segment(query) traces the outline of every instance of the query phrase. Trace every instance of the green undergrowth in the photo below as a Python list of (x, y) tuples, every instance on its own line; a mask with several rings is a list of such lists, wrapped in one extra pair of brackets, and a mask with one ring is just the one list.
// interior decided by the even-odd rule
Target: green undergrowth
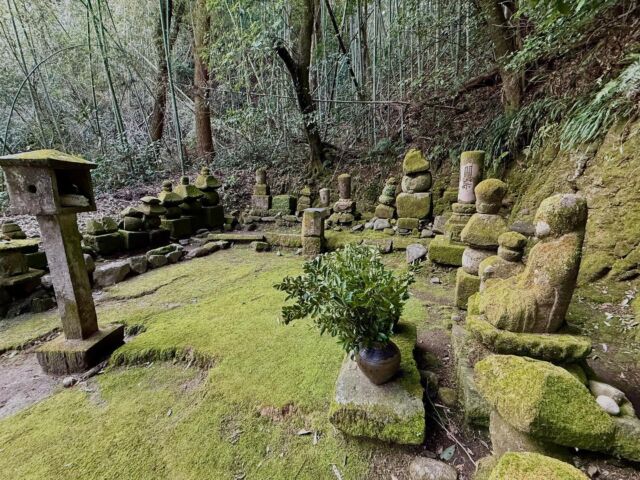
[(21, 349), (27, 346), (33, 341), (54, 331), (60, 326), (60, 321), (58, 317), (51, 312), (27, 316), (22, 316), (10, 319), (4, 319), (0, 320), (0, 353), (10, 350)]
[[(87, 389), (81, 386), (61, 392), (19, 414), (0, 422), (0, 470), (13, 478), (134, 478), (139, 479), (334, 478), (333, 464), (345, 478), (366, 478), (370, 459), (382, 446), (341, 436), (328, 422), (328, 411), (343, 353), (333, 338), (319, 336), (309, 321), (287, 326), (278, 322), (284, 295), (272, 287), (285, 276), (299, 273), (303, 262), (300, 257), (255, 253), (246, 249), (236, 248), (157, 270), (109, 288), (99, 302), (100, 322), (120, 321), (141, 331), (113, 355), (113, 366)], [(417, 299), (409, 300), (402, 320), (415, 324), (424, 320), (425, 312)], [(160, 361), (177, 356), (194, 364), (211, 367), (208, 371)], [(314, 434), (298, 435), (301, 430), (317, 433), (314, 446)]]

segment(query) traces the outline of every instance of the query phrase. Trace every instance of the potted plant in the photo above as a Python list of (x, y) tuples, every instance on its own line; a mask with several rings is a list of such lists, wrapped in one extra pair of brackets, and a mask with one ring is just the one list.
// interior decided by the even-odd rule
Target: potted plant
[(327, 333), (336, 338), (346, 352), (355, 357), (360, 370), (375, 384), (379, 385), (391, 379), (400, 367), (400, 351), (390, 338), (399, 319), (404, 303), (409, 299), (409, 287), (414, 281), (413, 269), (406, 273), (397, 275), (385, 267), (377, 250), (371, 247), (359, 245), (348, 245), (343, 250), (319, 256), (305, 263), (302, 276), (288, 277), (274, 287), (287, 293), (287, 300), (295, 300), (294, 304), (284, 306), (282, 310), (284, 323), (288, 324), (294, 320), (310, 317), (322, 334)]

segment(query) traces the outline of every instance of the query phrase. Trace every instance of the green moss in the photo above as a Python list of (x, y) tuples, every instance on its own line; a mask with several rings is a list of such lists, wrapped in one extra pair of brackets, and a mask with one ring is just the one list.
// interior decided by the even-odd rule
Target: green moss
[[(126, 369), (113, 367), (87, 386), (59, 392), (19, 414), (0, 421), (0, 470), (16, 478), (86, 478), (119, 479), (232, 478), (243, 473), (248, 478), (291, 478), (334, 478), (330, 464), (336, 464), (345, 478), (367, 478), (371, 458), (384, 450), (379, 446), (343, 437), (328, 423), (328, 411), (343, 353), (333, 339), (310, 332), (307, 322), (284, 327), (278, 320), (284, 296), (271, 286), (287, 275), (299, 273), (303, 259), (290, 255), (257, 254), (246, 249), (236, 248), (145, 273), (107, 289), (97, 307), (101, 323), (117, 321), (143, 331), (115, 353), (114, 361), (131, 366)], [(424, 320), (424, 308), (413, 298), (405, 309), (404, 320), (414, 323)], [(213, 364), (209, 372), (157, 363), (161, 360), (178, 358), (192, 364)], [(303, 428), (318, 433), (319, 442), (314, 446), (313, 435), (296, 435)], [(136, 366), (136, 362), (152, 362), (152, 366)], [(58, 323), (56, 314), (44, 316)]]
[(457, 266), (462, 266), (462, 255), (465, 249), (465, 245), (449, 241), (444, 236), (439, 235), (432, 240), (429, 246), (429, 258), (432, 262), (444, 265)]
[(497, 215), (493, 215), (476, 213), (468, 221), (461, 233), (461, 239), (465, 244), (477, 247), (497, 250), (499, 245), (498, 241), (498, 237), (502, 234), (508, 231), (506, 221), (501, 217)]
[(550, 334), (516, 333), (496, 328), (479, 316), (467, 315), (467, 326), (470, 332), (490, 349), (496, 353), (526, 356), (542, 360), (558, 362), (571, 362), (583, 359), (591, 352), (591, 342), (588, 338), (562, 334)]
[(500, 235), (498, 240), (499, 245), (510, 249), (519, 251), (524, 249), (527, 243), (527, 238), (523, 235), (517, 232), (507, 232)]
[(501, 355), (491, 355), (475, 365), (476, 381), (481, 393), (509, 424), (521, 432), (528, 433), (538, 438), (565, 446), (598, 451), (607, 451), (613, 439), (614, 427), (613, 420), (598, 405), (586, 387), (565, 370), (549, 363), (524, 357)]
[(606, 276), (611, 270), (616, 260), (613, 255), (605, 252), (593, 252), (592, 254), (587, 256), (582, 260), (578, 279), (578, 283), (582, 285), (594, 282)]
[(475, 188), (476, 199), (480, 202), (492, 204), (500, 204), (507, 191), (507, 184), (500, 180), (495, 178), (490, 178), (479, 183)]
[(469, 297), (478, 292), (480, 285), (480, 278), (477, 276), (469, 274), (461, 268), (458, 268), (456, 277), (455, 296), (455, 303), (457, 307), (466, 310)]
[(291, 234), (272, 232), (265, 232), (265, 237), (267, 242), (273, 246), (281, 247), (286, 248), (302, 248), (302, 238), (300, 234)]
[(615, 440), (613, 446), (612, 453), (623, 458), (637, 462), (640, 462), (640, 419), (633, 417), (615, 418), (616, 428)]
[(57, 311), (44, 312), (46, 313), (24, 315), (10, 319), (6, 319), (0, 320), (0, 353), (10, 350), (25, 348), (39, 338), (43, 337), (57, 330), (61, 327), (61, 323), (57, 315)]
[(472, 480), (488, 480), (493, 470), (499, 461), (499, 456), (491, 455), (486, 457), (479, 459), (477, 463), (475, 475)]
[(526, 452), (520, 453), (510, 452), (503, 455), (497, 463), (488, 480), (588, 480), (588, 477), (571, 465), (556, 459), (544, 456), (537, 453), (532, 453)]
[(397, 216), (401, 218), (409, 218), (422, 219), (426, 218), (430, 215), (432, 206), (432, 199), (430, 193), (400, 193), (396, 199)]
[(403, 163), (403, 172), (406, 174), (411, 174), (423, 172), (428, 171), (430, 167), (430, 162), (426, 159), (421, 151), (417, 149), (410, 149), (406, 154)]

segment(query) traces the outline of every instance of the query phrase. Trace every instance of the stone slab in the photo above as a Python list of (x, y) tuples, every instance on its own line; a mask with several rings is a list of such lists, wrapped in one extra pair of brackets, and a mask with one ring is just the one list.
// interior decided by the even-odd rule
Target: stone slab
[(413, 355), (417, 335), (415, 326), (401, 323), (398, 327), (398, 333), (393, 339), (400, 349), (402, 357), (401, 370), (397, 376), (388, 383), (378, 386), (370, 382), (359, 369), (356, 363), (347, 356), (344, 361), (336, 383), (335, 397), (330, 408), (330, 422), (339, 429), (352, 436), (370, 438), (392, 443), (417, 445), (423, 443), (425, 432), (425, 412), (423, 402), (423, 389), (420, 383), (420, 376)]
[(0, 253), (3, 252), (15, 251), (20, 252), (24, 254), (37, 252), (40, 241), (39, 238), (32, 238), (28, 239), (5, 241), (0, 241)]
[(266, 241), (264, 234), (258, 233), (239, 232), (237, 233), (222, 233), (210, 234), (207, 236), (207, 240), (212, 241), (225, 241), (237, 243), (250, 243), (256, 241)]
[(149, 233), (145, 231), (141, 232), (135, 232), (120, 230), (120, 235), (122, 236), (124, 249), (128, 251), (131, 251), (143, 249), (149, 246)]
[(466, 246), (462, 244), (450, 241), (442, 235), (437, 235), (431, 242), (429, 246), (429, 259), (433, 262), (443, 265), (456, 266), (460, 267), (462, 264), (462, 256)]
[(501, 354), (511, 354), (530, 357), (542, 360), (557, 362), (573, 362), (581, 360), (587, 357), (591, 351), (591, 342), (589, 338), (572, 335), (558, 334), (516, 333), (496, 328), (480, 316), (468, 315), (467, 320), (467, 328), (473, 335), (493, 352)]
[(94, 249), (99, 254), (105, 256), (120, 252), (123, 248), (123, 237), (117, 232), (100, 235), (84, 235), (83, 240), (84, 244)]
[(279, 247), (290, 248), (302, 248), (302, 239), (301, 235), (297, 234), (290, 234), (270, 232), (266, 232), (264, 235), (267, 242), (273, 246)]
[(26, 264), (27, 262), (28, 267), (41, 270), (47, 270), (47, 263), (46, 252), (42, 251), (37, 252), (25, 254)]
[(190, 219), (185, 217), (174, 219), (161, 219), (161, 225), (163, 229), (169, 230), (171, 240), (177, 240), (187, 238), (189, 238), (193, 233)]
[(44, 371), (51, 374), (70, 374), (85, 371), (102, 361), (117, 348), (124, 343), (124, 325), (110, 325), (101, 329), (85, 340), (78, 339), (68, 340), (62, 335), (40, 346), (36, 351), (37, 358)]

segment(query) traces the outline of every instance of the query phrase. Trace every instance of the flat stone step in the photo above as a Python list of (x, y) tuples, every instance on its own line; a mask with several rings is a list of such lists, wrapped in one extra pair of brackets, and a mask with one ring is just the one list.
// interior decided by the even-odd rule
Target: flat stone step
[(227, 233), (209, 234), (206, 240), (213, 241), (225, 241), (237, 243), (250, 243), (256, 241), (264, 241), (266, 240), (264, 235), (260, 233), (242, 232), (235, 233)]
[(336, 385), (335, 397), (330, 408), (330, 422), (344, 432), (353, 436), (370, 438), (400, 444), (408, 444), (417, 445), (423, 443), (425, 431), (425, 412), (423, 402), (423, 389), (420, 382), (420, 376), (413, 355), (417, 337), (415, 325), (401, 323), (398, 327), (398, 333), (392, 338), (400, 349), (402, 357), (401, 370), (393, 380), (385, 384), (377, 386), (370, 382), (360, 370), (354, 360), (346, 357), (339, 374)]

